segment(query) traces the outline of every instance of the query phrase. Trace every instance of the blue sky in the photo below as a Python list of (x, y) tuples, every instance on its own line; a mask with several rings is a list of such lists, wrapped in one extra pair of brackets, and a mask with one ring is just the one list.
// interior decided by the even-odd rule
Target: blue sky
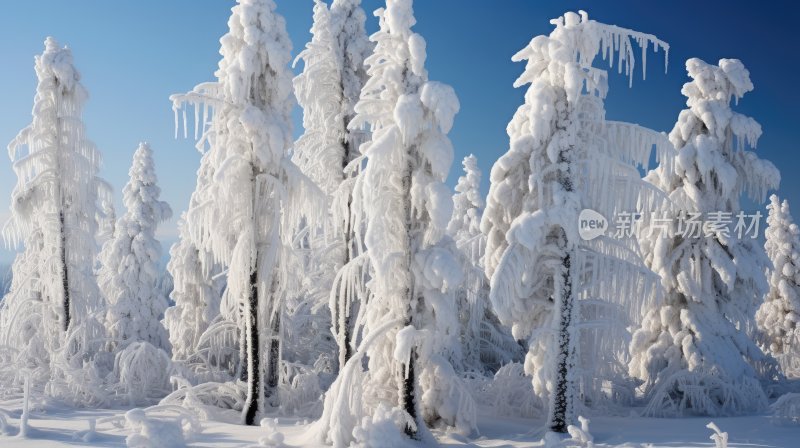
[[(460, 175), (460, 159), (471, 152), (477, 155), (484, 172), (484, 190), (488, 189), (488, 172), (496, 158), (507, 150), (506, 126), (525, 94), (511, 85), (523, 68), (509, 59), (535, 35), (550, 33), (549, 20), (568, 10), (586, 9), (591, 18), (657, 35), (671, 45), (669, 71), (665, 75), (661, 55), (649, 54), (647, 80), (638, 75), (631, 90), (624, 76), (612, 76), (607, 108), (609, 118), (634, 122), (659, 130), (670, 131), (685, 102), (679, 91), (686, 79), (684, 61), (691, 56), (714, 62), (723, 57), (740, 58), (750, 70), (756, 90), (745, 97), (736, 110), (756, 118), (765, 130), (757, 151), (777, 165), (783, 173), (781, 195), (800, 205), (800, 157), (797, 152), (800, 94), (795, 86), (800, 62), (793, 55), (798, 42), (795, 20), (800, 6), (767, 2), (677, 0), (664, 2), (547, 0), (417, 0), (415, 7), (418, 24), (415, 29), (427, 39), (430, 78), (454, 85), (463, 107), (450, 134), (457, 152), (450, 183)], [(195, 84), (212, 79), (218, 60), (218, 38), (224, 34), (232, 0), (125, 0), (103, 1), (79, 0), (24, 0), (0, 4), (0, 89), (0, 142), (4, 147), (29, 120), (36, 83), (32, 57), (42, 51), (44, 38), (50, 34), (73, 49), (76, 63), (91, 97), (84, 113), (88, 134), (106, 156), (101, 175), (115, 186), (118, 211), (131, 157), (139, 141), (149, 141), (153, 147), (164, 197), (178, 214), (188, 204), (200, 158), (191, 141), (175, 139), (169, 94), (190, 90)], [(309, 38), (313, 0), (277, 0), (279, 12), (285, 15), (296, 55)], [(4, 223), (15, 178), (7, 156), (0, 157), (0, 218)], [(166, 244), (175, 238), (174, 220), (160, 232)], [(380, 0), (363, 0), (368, 13), (382, 5)], [(0, 248), (0, 262), (9, 262), (13, 253)], [(369, 14), (368, 30), (376, 30), (375, 19)], [(300, 133), (299, 110), (296, 116), (296, 133)]]

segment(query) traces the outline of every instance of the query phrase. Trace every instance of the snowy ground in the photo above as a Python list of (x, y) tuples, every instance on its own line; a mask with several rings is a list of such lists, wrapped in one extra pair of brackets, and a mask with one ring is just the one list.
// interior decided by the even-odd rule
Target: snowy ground
[[(0, 416), (4, 411), (9, 417), (10, 435), (0, 435), (0, 448), (85, 446), (100, 447), (124, 447), (129, 430), (101, 422), (105, 418), (124, 415), (124, 410), (55, 410), (31, 413), (29, 436), (26, 440), (16, 437), (21, 408), (14, 404), (0, 407)], [(597, 447), (713, 447), (714, 443), (708, 438), (713, 432), (706, 428), (709, 418), (661, 419), (611, 417), (596, 417), (591, 420), (590, 431)], [(470, 438), (440, 433), (435, 434), (443, 447), (507, 447), (514, 448), (542, 446), (541, 421), (524, 419), (487, 417), (480, 419), (480, 435)], [(767, 415), (735, 418), (717, 418), (712, 420), (730, 437), (729, 447), (776, 447), (787, 448), (800, 446), (800, 427), (775, 426)], [(266, 429), (211, 421), (202, 423), (203, 429), (201, 434), (188, 441), (188, 445), (194, 447), (238, 447), (259, 446), (259, 440), (267, 434)], [(292, 418), (279, 418), (277, 429), (285, 438), (284, 447), (315, 447), (312, 424)], [(97, 432), (85, 441), (81, 439), (93, 418), (97, 420)], [(161, 443), (158, 448), (170, 448)]]

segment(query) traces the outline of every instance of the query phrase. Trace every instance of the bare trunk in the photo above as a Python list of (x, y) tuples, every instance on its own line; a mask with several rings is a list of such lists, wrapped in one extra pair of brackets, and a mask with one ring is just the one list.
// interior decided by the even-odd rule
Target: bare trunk
[[(400, 406), (411, 418), (419, 426), (417, 395), (416, 384), (416, 367), (418, 355), (415, 349), (412, 349), (407, 368), (407, 375), (400, 380), (401, 387)], [(407, 424), (403, 431), (412, 439), (418, 439), (418, 429)]]
[(258, 229), (257, 204), (258, 191), (257, 184), (258, 174), (257, 169), (253, 165), (251, 196), (252, 194), (252, 214), (251, 218), (253, 227), (255, 251), (249, 279), (249, 295), (247, 299), (244, 318), (245, 322), (245, 333), (243, 343), (244, 348), (242, 352), (245, 358), (247, 391), (246, 400), (243, 411), (243, 420), (246, 425), (255, 425), (257, 416), (262, 404), (261, 402), (263, 390), (262, 383), (261, 347), (259, 321), (259, 265), (261, 248), (255, 236), (256, 229)]
[[(414, 287), (414, 278), (411, 269), (416, 244), (414, 232), (417, 226), (411, 203), (411, 177), (414, 170), (410, 162), (403, 180), (405, 192), (404, 204), (406, 213), (407, 237), (407, 268), (409, 272), (410, 283), (407, 290), (407, 315), (406, 326), (418, 324), (415, 320), (415, 308), (419, 308), (420, 303), (415, 306)], [(420, 426), (420, 420), (418, 411), (416, 379), (416, 367), (418, 356), (416, 350), (412, 349), (409, 357), (408, 364), (401, 369), (401, 377), (405, 372), (406, 376), (400, 378), (400, 407), (405, 410), (415, 424)], [(411, 439), (419, 439), (419, 427), (415, 428), (410, 425), (406, 425), (405, 432)], [(413, 154), (413, 149), (409, 152)], [(420, 296), (419, 300), (423, 300)]]
[(60, 213), (60, 234), (61, 246), (60, 251), (62, 274), (63, 300), (64, 319), (63, 324), (63, 331), (68, 332), (71, 321), (71, 306), (69, 280), (68, 260), (67, 247), (67, 239), (65, 223), (65, 218), (63, 210)]
[(570, 372), (574, 370), (574, 364), (575, 356), (573, 347), (574, 341), (571, 341), (571, 334), (573, 311), (575, 305), (572, 292), (571, 265), (571, 258), (568, 254), (563, 260), (563, 289), (561, 293), (561, 299), (558, 310), (559, 314), (559, 325), (557, 339), (558, 356), (555, 371), (556, 377), (554, 394), (549, 419), (549, 430), (559, 433), (567, 433), (567, 429), (573, 417), (572, 413), (574, 404), (574, 387)]
[[(352, 356), (352, 330), (351, 317), (353, 302), (349, 289), (336, 288), (336, 305), (332, 317), (333, 323), (336, 333), (339, 352), (339, 372), (343, 370), (346, 364)], [(354, 251), (351, 246), (353, 245), (353, 228), (351, 211), (352, 201), (352, 196), (348, 199), (347, 216), (347, 220), (344, 226), (345, 248), (345, 252), (343, 260), (343, 267), (352, 261)]]
[[(567, 251), (562, 261), (562, 278), (560, 296), (560, 301), (556, 302), (559, 322), (557, 337), (557, 347), (558, 353), (555, 368), (555, 385), (548, 422), (548, 426), (551, 431), (559, 433), (567, 433), (567, 429), (573, 419), (574, 403), (574, 386), (571, 374), (575, 367), (575, 341), (571, 340), (574, 322), (575, 302), (573, 291), (572, 264), (571, 244), (565, 230), (561, 229), (561, 247)], [(570, 193), (574, 192), (574, 184), (571, 175), (571, 156), (572, 148), (559, 154), (559, 163), (565, 165), (566, 169), (560, 172), (558, 178), (559, 183), (565, 192)]]
[(245, 318), (245, 332), (246, 332), (244, 353), (246, 357), (247, 387), (247, 398), (243, 411), (245, 425), (255, 425), (260, 403), (261, 387), (260, 344), (260, 337), (258, 325), (258, 266), (256, 262), (250, 277), (250, 296), (248, 299)]
[[(349, 291), (336, 288), (336, 308), (332, 317), (337, 334), (337, 340), (339, 347), (339, 372), (343, 370), (345, 365), (352, 356), (352, 333), (351, 314), (353, 310), (353, 298), (349, 296)], [(342, 265), (345, 266), (351, 262), (357, 252), (354, 243), (353, 235), (355, 231), (352, 215), (352, 194), (351, 192), (347, 202), (346, 221), (343, 227), (345, 246), (345, 251)], [(349, 177), (345, 171), (351, 160), (353, 152), (352, 146), (353, 142), (346, 138), (341, 142), (345, 151), (342, 160), (342, 173), (343, 181), (347, 181)], [(348, 128), (349, 120), (345, 117), (344, 129)], [(352, 132), (347, 134), (351, 136)]]
[[(61, 148), (62, 141), (61, 130), (62, 126), (61, 113), (61, 99), (60, 94), (56, 94), (54, 102), (56, 127), (56, 143), (58, 151), (56, 156), (59, 164), (56, 183), (56, 198), (59, 215), (60, 248), (60, 252), (63, 295), (62, 297), (63, 317), (63, 331), (68, 332), (71, 322), (71, 302), (69, 280), (66, 221), (65, 212), (65, 207), (60, 176)], [(60, 81), (56, 79), (55, 83), (58, 92), (60, 90)]]

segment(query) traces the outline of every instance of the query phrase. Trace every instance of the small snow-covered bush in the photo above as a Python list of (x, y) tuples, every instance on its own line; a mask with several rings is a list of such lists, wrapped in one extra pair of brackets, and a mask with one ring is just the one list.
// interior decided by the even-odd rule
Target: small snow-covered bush
[(454, 428), (459, 433), (466, 435), (477, 431), (477, 415), (475, 402), (464, 382), (457, 376), (450, 363), (439, 356), (431, 356), (429, 363), (420, 375), (420, 385), (424, 392), (422, 396), (423, 416), (426, 422), (431, 426), (441, 423)]
[(147, 417), (145, 411), (139, 408), (128, 411), (125, 415), (128, 427), (131, 429), (131, 433), (126, 439), (126, 446), (130, 448), (151, 448), (164, 447), (175, 448), (187, 446), (186, 444), (181, 426), (177, 422), (156, 420)]
[(142, 409), (138, 408), (130, 410), (124, 414), (98, 420), (97, 425), (110, 424), (118, 428), (126, 428), (130, 431), (126, 441), (126, 446), (130, 448), (182, 448), (197, 435), (201, 433), (203, 429), (196, 415), (186, 409), (176, 406), (166, 406), (160, 405)]
[(716, 416), (733, 415), (766, 408), (768, 401), (759, 382), (751, 377), (744, 377), (736, 381), (726, 380), (715, 375), (702, 372), (692, 372), (685, 370), (678, 372), (667, 378), (655, 392), (642, 415), (656, 417), (680, 417), (686, 414)]
[(473, 377), (466, 380), (475, 402), (491, 410), (492, 414), (500, 416), (510, 416), (530, 418), (540, 417), (542, 415), (543, 405), (538, 396), (534, 394), (531, 378), (525, 374), (524, 367), (521, 363), (512, 363), (501, 367), (493, 377)]
[(260, 425), (264, 429), (266, 434), (259, 439), (259, 445), (263, 447), (274, 448), (281, 448), (285, 446), (283, 443), (285, 438), (283, 434), (277, 430), (278, 420), (265, 418), (261, 420)]
[(126, 397), (131, 404), (145, 404), (165, 395), (171, 389), (169, 384), (171, 361), (167, 353), (147, 342), (134, 342), (116, 354), (114, 369), (114, 376), (118, 381), (118, 386), (121, 394)]
[(183, 378), (173, 376), (172, 381), (177, 384), (177, 389), (161, 400), (160, 405), (165, 406), (180, 406), (189, 410), (205, 419), (216, 419), (225, 420), (222, 410), (240, 411), (244, 408), (245, 391), (243, 382), (229, 382), (223, 383), (207, 382), (194, 386)]
[(788, 393), (781, 396), (771, 407), (772, 419), (775, 424), (784, 425), (796, 425), (800, 426), (800, 393)]
[(412, 442), (400, 428), (408, 426), (416, 430), (416, 422), (405, 412), (398, 408), (390, 408), (381, 402), (371, 417), (367, 416), (363, 417), (361, 424), (352, 431), (356, 441), (350, 447), (357, 448), (373, 448), (379, 446), (385, 448), (409, 448), (419, 446)]
[(297, 416), (317, 418), (321, 415), (323, 403), (320, 398), (324, 393), (321, 383), (321, 376), (325, 376), (324, 367), (322, 372), (317, 369), (318, 365), (312, 368), (299, 364), (282, 362), (283, 371), (279, 388), (281, 412)]
[(106, 361), (99, 347), (106, 342), (105, 335), (105, 330), (97, 314), (87, 316), (82, 316), (82, 321), (74, 322), (66, 334), (63, 346), (55, 352), (50, 362), (53, 372), (44, 390), (45, 395), (76, 406), (95, 407), (104, 407), (110, 404), (111, 397), (108, 391), (106, 376), (111, 370), (111, 362)]
[(571, 444), (572, 443), (576, 444), (571, 446), (583, 447), (590, 448), (594, 446), (594, 439), (589, 430), (589, 426), (590, 420), (579, 415), (578, 419), (581, 427), (570, 425), (568, 427), (568, 432), (572, 438)]

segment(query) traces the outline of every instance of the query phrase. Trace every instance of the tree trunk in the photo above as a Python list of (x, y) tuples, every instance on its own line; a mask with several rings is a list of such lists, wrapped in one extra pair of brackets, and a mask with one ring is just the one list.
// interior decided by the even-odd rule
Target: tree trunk
[[(418, 410), (416, 394), (416, 366), (418, 356), (415, 349), (412, 349), (407, 368), (408, 374), (400, 379), (401, 389), (400, 401), (400, 406), (411, 418), (419, 426)], [(404, 430), (405, 434), (414, 439), (418, 439), (418, 429), (407, 424)], [(401, 375), (403, 374), (405, 369), (401, 368)]]
[(257, 416), (261, 408), (263, 393), (261, 357), (261, 347), (259, 321), (259, 265), (261, 248), (257, 241), (256, 232), (258, 225), (257, 207), (258, 187), (257, 183), (258, 175), (258, 169), (253, 165), (251, 199), (252, 214), (251, 218), (253, 228), (254, 260), (251, 269), (249, 282), (250, 292), (246, 305), (245, 314), (245, 325), (244, 348), (243, 353), (245, 357), (247, 390), (246, 400), (243, 411), (243, 417), (245, 425), (255, 425)]
[[(407, 238), (407, 254), (406, 267), (409, 271), (410, 283), (407, 290), (407, 315), (406, 326), (415, 324), (414, 291), (414, 277), (411, 268), (413, 261), (413, 254), (416, 249), (415, 231), (417, 226), (417, 221), (415, 217), (411, 202), (411, 189), (413, 168), (410, 162), (403, 180), (405, 194), (404, 203), (406, 214)], [(409, 358), (407, 366), (401, 366), (401, 370), (399, 404), (416, 424), (420, 425), (417, 402), (416, 372), (418, 355), (415, 349), (412, 349)], [(407, 424), (404, 432), (412, 439), (419, 439), (419, 428), (414, 428)], [(409, 151), (413, 154), (413, 148)], [(420, 296), (419, 301), (424, 299)], [(407, 370), (407, 375), (403, 375)]]
[[(352, 356), (351, 339), (352, 339), (351, 316), (353, 302), (349, 288), (343, 289), (336, 287), (335, 292), (336, 296), (335, 301), (336, 305), (332, 316), (333, 324), (336, 334), (336, 338), (339, 350), (339, 371), (342, 372), (346, 364)], [(352, 218), (351, 214), (352, 196), (348, 200), (347, 215), (346, 222), (344, 226), (345, 248), (345, 252), (343, 260), (343, 266), (345, 266), (353, 260), (353, 250), (351, 247), (353, 243), (352, 232)]]
[[(63, 331), (68, 332), (71, 322), (71, 300), (69, 282), (68, 255), (67, 250), (67, 233), (66, 226), (65, 207), (60, 176), (61, 148), (62, 141), (61, 132), (62, 125), (61, 114), (61, 97), (56, 93), (54, 101), (56, 128), (56, 142), (58, 153), (56, 156), (59, 164), (58, 169), (59, 173), (56, 182), (56, 199), (59, 210), (60, 236), (60, 252), (62, 275), (63, 301), (62, 299), (63, 315)], [(60, 90), (60, 81), (56, 79), (55, 84), (58, 92)]]
[(60, 232), (61, 246), (60, 251), (62, 274), (63, 300), (64, 319), (63, 324), (63, 331), (68, 332), (71, 321), (71, 305), (69, 281), (68, 259), (67, 248), (67, 240), (64, 211), (61, 211), (59, 215), (60, 223)]
[(561, 294), (561, 300), (558, 305), (559, 317), (559, 325), (557, 339), (558, 356), (555, 371), (556, 377), (554, 395), (551, 406), (548, 426), (551, 431), (559, 433), (567, 433), (567, 428), (573, 419), (574, 393), (573, 379), (570, 374), (574, 369), (575, 356), (574, 349), (574, 343), (571, 339), (571, 334), (573, 314), (575, 304), (572, 292), (571, 265), (571, 258), (568, 254), (563, 260), (563, 272), (562, 277), (564, 284)]
[[(343, 371), (346, 364), (352, 356), (352, 337), (351, 316), (353, 304), (353, 298), (349, 296), (349, 291), (336, 288), (336, 309), (332, 319), (337, 332), (337, 342), (339, 346), (339, 372)], [(344, 267), (353, 260), (356, 250), (353, 246), (354, 242), (353, 234), (355, 230), (352, 218), (352, 191), (347, 200), (346, 222), (343, 227), (345, 246), (345, 250), (343, 262)], [(343, 181), (347, 181), (349, 177), (345, 171), (352, 157), (352, 142), (346, 139), (341, 142), (345, 150), (342, 162), (342, 171)], [(345, 119), (344, 128), (348, 128), (349, 120)], [(347, 134), (351, 136), (352, 132)]]
[[(567, 433), (567, 429), (574, 417), (574, 381), (571, 375), (575, 368), (575, 343), (572, 339), (573, 319), (576, 308), (573, 292), (571, 241), (562, 227), (560, 236), (562, 247), (567, 251), (562, 261), (562, 289), (560, 293), (560, 302), (556, 303), (558, 314), (558, 320), (557, 348), (558, 352), (555, 369), (555, 388), (551, 402), (548, 426), (551, 431), (558, 433)], [(574, 184), (571, 175), (571, 158), (573, 147), (559, 153), (559, 163), (567, 166), (564, 170), (559, 172), (558, 181), (563, 190), (568, 193), (574, 192)]]
[(243, 412), (245, 425), (255, 425), (260, 405), (261, 389), (260, 342), (260, 337), (258, 325), (258, 266), (257, 261), (250, 276), (250, 295), (248, 299), (245, 318), (245, 348), (244, 353), (246, 357), (247, 375), (247, 396)]
[[(278, 389), (280, 378), (281, 342), (281, 325), (282, 311), (278, 310), (271, 328), (272, 332), (268, 354), (269, 354), (265, 392), (265, 396), (271, 407), (279, 407)], [(277, 305), (278, 301), (272, 302)]]

